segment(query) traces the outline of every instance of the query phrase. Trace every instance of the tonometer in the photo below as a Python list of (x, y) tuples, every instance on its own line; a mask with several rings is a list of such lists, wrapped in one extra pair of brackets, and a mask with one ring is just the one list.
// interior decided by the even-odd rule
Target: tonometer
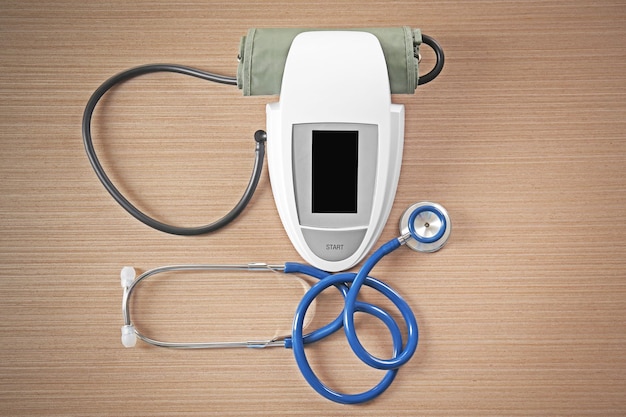
[[(267, 142), (270, 179), (277, 209), (287, 234), (300, 255), (312, 265), (328, 271), (346, 270), (359, 262), (372, 247), (386, 223), (395, 195), (401, 166), (404, 137), (404, 106), (391, 103), (391, 94), (413, 94), (418, 85), (426, 84), (438, 76), (444, 65), (443, 51), (435, 40), (409, 27), (334, 30), (330, 29), (252, 29), (241, 39), (237, 77), (214, 74), (181, 65), (155, 64), (131, 68), (108, 79), (93, 93), (85, 108), (82, 125), (83, 141), (90, 162), (99, 179), (114, 199), (135, 218), (157, 230), (178, 235), (196, 235), (214, 231), (229, 223), (241, 213), (252, 197), (260, 179)], [(163, 223), (141, 211), (119, 191), (106, 174), (96, 154), (91, 132), (92, 116), (98, 102), (111, 88), (129, 79), (154, 72), (172, 72), (239, 87), (245, 95), (280, 95), (279, 101), (267, 105), (267, 133), (260, 129), (254, 134), (256, 153), (250, 181), (238, 203), (222, 218), (203, 226), (182, 227)], [(418, 76), (419, 48), (422, 42), (430, 46), (436, 54), (436, 64), (428, 74)]]
[(380, 43), (373, 34), (365, 32), (320, 32), (303, 32), (294, 38), (286, 61), (282, 81), (280, 101), (267, 105), (268, 167), (276, 205), (286, 231), (294, 246), (306, 261), (322, 270), (337, 271), (348, 269), (360, 261), (375, 243), (386, 223), (394, 198), (400, 172), (404, 135), (404, 106), (391, 103), (389, 80), (385, 58)]

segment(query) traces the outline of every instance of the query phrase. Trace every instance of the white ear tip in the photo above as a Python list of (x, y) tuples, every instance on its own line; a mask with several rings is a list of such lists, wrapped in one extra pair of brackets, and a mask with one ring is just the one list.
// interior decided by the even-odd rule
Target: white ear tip
[(123, 346), (124, 346), (128, 348), (133, 347), (136, 345), (137, 338), (135, 332), (134, 326), (132, 325), (126, 325), (121, 328), (121, 335), (122, 333), (121, 339)]
[(127, 266), (123, 267), (120, 274), (121, 280), (121, 284), (123, 288), (128, 288), (132, 284), (134, 280), (136, 275), (135, 270), (132, 266)]

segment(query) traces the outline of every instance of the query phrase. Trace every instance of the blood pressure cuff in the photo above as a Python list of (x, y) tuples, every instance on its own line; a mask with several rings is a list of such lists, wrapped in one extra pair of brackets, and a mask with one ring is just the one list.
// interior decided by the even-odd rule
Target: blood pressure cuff
[(300, 28), (286, 29), (267, 28), (263, 29), (252, 28), (241, 38), (237, 79), (238, 88), (243, 90), (244, 96), (257, 95), (275, 95), (280, 94), (283, 72), (289, 50), (293, 39), (300, 33), (308, 31), (331, 30), (346, 30), (368, 32), (374, 34), (379, 40), (386, 60), (391, 90), (391, 94), (413, 94), (418, 84), (418, 61), (417, 57), (422, 39), (420, 30), (407, 27), (397, 28), (339, 29), (304, 29)]

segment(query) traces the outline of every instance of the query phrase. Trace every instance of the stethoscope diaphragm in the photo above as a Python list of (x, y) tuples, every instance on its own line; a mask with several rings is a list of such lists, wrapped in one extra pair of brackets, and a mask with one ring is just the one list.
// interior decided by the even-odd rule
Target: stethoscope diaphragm
[(407, 209), (401, 218), (399, 226), (402, 236), (407, 236), (405, 244), (413, 250), (423, 252), (434, 252), (442, 248), (448, 240), (451, 230), (451, 225), (449, 216), (446, 209), (442, 206), (436, 203), (428, 202), (420, 202), (413, 205)]

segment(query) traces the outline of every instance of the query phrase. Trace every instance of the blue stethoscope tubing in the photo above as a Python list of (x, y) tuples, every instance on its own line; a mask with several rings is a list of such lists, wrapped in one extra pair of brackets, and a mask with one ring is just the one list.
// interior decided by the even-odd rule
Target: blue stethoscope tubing
[[(401, 246), (401, 239), (393, 239), (382, 246), (369, 257), (361, 269), (356, 273), (339, 273), (332, 275), (311, 266), (294, 263), (286, 263), (284, 273), (301, 273), (321, 279), (302, 298), (295, 312), (292, 329), (292, 337), (285, 340), (285, 346), (292, 349), (297, 364), (303, 376), (312, 388), (327, 399), (344, 404), (356, 404), (372, 400), (385, 391), (392, 383), (399, 368), (411, 359), (415, 352), (418, 344), (418, 328), (417, 321), (408, 303), (394, 290), (382, 281), (369, 276), (370, 271), (385, 256)], [(304, 345), (320, 340), (343, 327), (351, 348), (356, 356), (367, 365), (374, 368), (387, 371), (381, 381), (371, 389), (358, 394), (347, 394), (336, 391), (324, 384), (317, 376), (309, 364), (304, 349)], [(380, 359), (369, 353), (359, 341), (354, 323), (355, 312), (364, 312), (381, 320), (388, 328), (392, 337), (393, 355), (391, 359)], [(331, 286), (336, 286), (344, 297), (344, 307), (341, 314), (332, 322), (306, 335), (303, 335), (304, 318), (309, 307), (316, 297)], [(362, 285), (370, 286), (385, 296), (397, 307), (405, 322), (407, 330), (407, 340), (404, 347), (402, 333), (394, 318), (386, 311), (375, 305), (356, 300)]]

